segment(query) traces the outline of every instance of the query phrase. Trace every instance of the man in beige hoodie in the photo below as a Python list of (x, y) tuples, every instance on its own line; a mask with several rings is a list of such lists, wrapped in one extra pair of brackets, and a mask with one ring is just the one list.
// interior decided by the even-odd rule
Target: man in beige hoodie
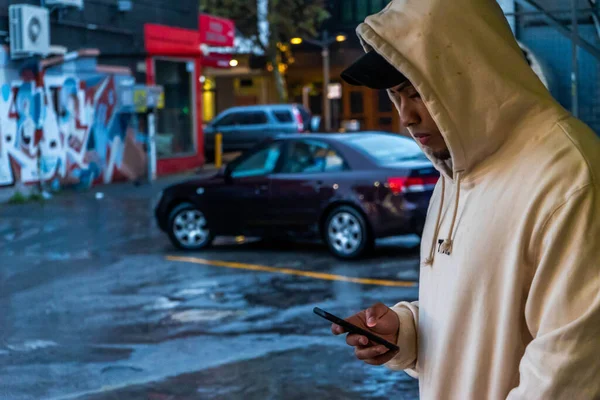
[[(380, 303), (347, 319), (398, 344), (400, 351), (395, 355), (355, 334), (347, 337), (358, 358), (370, 364), (406, 371), (419, 379), (422, 400), (550, 399), (589, 400), (600, 399), (600, 139), (583, 123), (572, 116), (555, 101), (527, 63), (498, 4), (492, 0), (394, 0), (381, 12), (368, 18), (356, 30), (367, 53), (343, 74), (348, 83), (388, 89), (403, 123), (442, 174), (433, 194), (422, 239), (419, 302), (402, 302), (390, 308)], [(333, 334), (345, 333), (341, 327), (333, 325)]]

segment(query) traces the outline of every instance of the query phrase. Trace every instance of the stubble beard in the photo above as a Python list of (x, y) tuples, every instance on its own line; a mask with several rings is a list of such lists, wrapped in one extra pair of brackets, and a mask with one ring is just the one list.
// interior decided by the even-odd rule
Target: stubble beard
[(450, 153), (448, 149), (444, 149), (446, 150), (436, 151), (438, 152), (433, 152), (433, 155), (438, 159), (445, 161), (449, 160), (451, 157)]

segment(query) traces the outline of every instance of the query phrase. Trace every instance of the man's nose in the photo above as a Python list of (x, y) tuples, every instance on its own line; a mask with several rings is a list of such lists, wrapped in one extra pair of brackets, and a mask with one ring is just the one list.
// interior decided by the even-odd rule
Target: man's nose
[(419, 124), (420, 120), (417, 110), (409, 104), (405, 102), (402, 103), (399, 112), (400, 122), (403, 128), (407, 128)]

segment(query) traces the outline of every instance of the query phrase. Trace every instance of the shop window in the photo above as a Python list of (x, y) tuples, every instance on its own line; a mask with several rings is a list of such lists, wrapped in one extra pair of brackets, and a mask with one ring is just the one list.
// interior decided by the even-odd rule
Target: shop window
[(309, 106), (312, 113), (316, 115), (321, 115), (323, 111), (323, 98), (321, 94), (319, 93), (318, 95), (312, 96), (309, 97)]
[(393, 103), (388, 94), (387, 90), (380, 90), (378, 94), (378, 111), (381, 112), (391, 112)]
[(188, 155), (195, 152), (194, 130), (194, 122), (196, 118), (194, 103), (194, 64), (187, 61), (164, 60), (155, 59), (155, 76), (156, 84), (164, 87), (165, 101), (165, 108), (158, 111), (157, 126), (157, 153), (160, 158), (165, 158), (182, 155)]
[(363, 93), (358, 91), (353, 91), (350, 95), (350, 110), (352, 114), (361, 114), (364, 112), (363, 97)]
[(392, 128), (393, 119), (390, 117), (380, 117), (378, 120), (378, 125), (380, 129), (383, 129), (388, 130)]

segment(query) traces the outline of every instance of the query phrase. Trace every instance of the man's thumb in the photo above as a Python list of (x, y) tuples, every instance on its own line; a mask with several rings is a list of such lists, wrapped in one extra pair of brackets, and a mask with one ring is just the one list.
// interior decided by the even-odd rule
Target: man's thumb
[(377, 303), (371, 307), (366, 310), (366, 321), (368, 327), (374, 327), (377, 323), (380, 318), (388, 311), (388, 307), (381, 303)]

